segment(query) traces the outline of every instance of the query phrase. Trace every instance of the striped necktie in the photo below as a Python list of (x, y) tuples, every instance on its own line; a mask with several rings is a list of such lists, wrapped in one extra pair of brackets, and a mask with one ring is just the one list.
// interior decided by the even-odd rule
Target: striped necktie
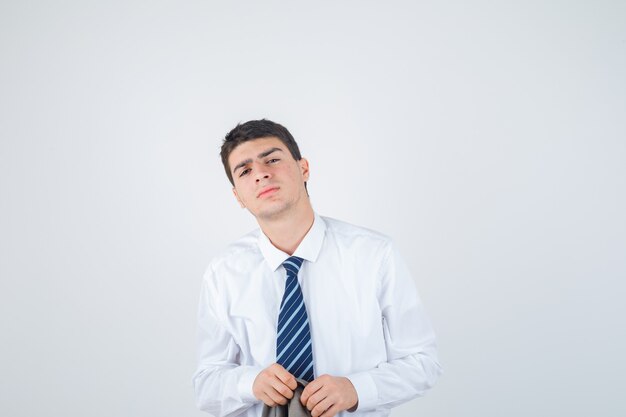
[(297, 378), (303, 379), (310, 382), (314, 379), (311, 339), (308, 318), (301, 289), (298, 280), (298, 273), (303, 262), (302, 258), (292, 256), (282, 264), (286, 271), (287, 277), (284, 294), (280, 307), (277, 330), (277, 363), (281, 364), (284, 368)]

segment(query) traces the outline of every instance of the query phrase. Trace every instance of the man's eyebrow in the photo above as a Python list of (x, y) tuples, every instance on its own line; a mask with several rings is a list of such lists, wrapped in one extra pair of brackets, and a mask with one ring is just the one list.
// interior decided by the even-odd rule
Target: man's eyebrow
[(282, 153), (282, 149), (275, 147), (261, 153), (257, 156), (259, 159), (267, 156), (276, 151), (281, 151)]
[(239, 169), (250, 163), (252, 163), (252, 159), (246, 159), (238, 164), (234, 167), (233, 172), (234, 173)]
[[(275, 147), (267, 150), (257, 155), (257, 158), (261, 159), (271, 154), (276, 151), (278, 151), (282, 152), (282, 149)], [(252, 163), (252, 159), (246, 159), (238, 164), (234, 167), (233, 172), (234, 173), (239, 169), (243, 167), (248, 164)]]

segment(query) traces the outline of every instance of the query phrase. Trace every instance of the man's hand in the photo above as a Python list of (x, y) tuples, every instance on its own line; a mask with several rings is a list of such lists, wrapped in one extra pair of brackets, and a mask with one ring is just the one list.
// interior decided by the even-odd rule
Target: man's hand
[(293, 393), (297, 385), (295, 377), (291, 374), (280, 364), (274, 363), (259, 373), (255, 379), (252, 388), (254, 396), (270, 407), (286, 404), (288, 399), (293, 398)]
[(316, 417), (320, 416), (327, 417), (332, 417), (341, 411), (349, 409), (355, 406), (358, 401), (358, 396), (356, 391), (350, 380), (344, 377), (336, 377), (329, 375), (322, 375), (311, 382), (305, 387), (301, 396), (301, 402), (311, 411), (312, 417)]

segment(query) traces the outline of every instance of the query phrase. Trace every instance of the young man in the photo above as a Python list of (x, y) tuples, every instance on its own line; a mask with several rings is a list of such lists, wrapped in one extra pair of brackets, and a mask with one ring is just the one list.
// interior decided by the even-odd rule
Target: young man
[(299, 400), (314, 416), (331, 417), (345, 411), (364, 416), (387, 416), (391, 407), (423, 394), (433, 386), (441, 372), (435, 348), (435, 336), (419, 298), (409, 271), (388, 237), (372, 231), (318, 215), (312, 208), (306, 187), (309, 176), (309, 163), (301, 155), (295, 140), (283, 126), (268, 120), (255, 120), (239, 125), (226, 135), (221, 151), (222, 161), (237, 201), (255, 217), (260, 228), (240, 238), (210, 263), (203, 280), (198, 319), (199, 337), (199, 366), (193, 378), (198, 407), (216, 416), (261, 417), (263, 405), (274, 406), (287, 403), (294, 395), (298, 380), (306, 385)]

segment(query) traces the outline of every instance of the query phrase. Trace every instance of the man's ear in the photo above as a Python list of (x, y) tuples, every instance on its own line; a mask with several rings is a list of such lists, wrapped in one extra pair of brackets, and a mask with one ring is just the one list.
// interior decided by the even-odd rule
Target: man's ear
[(305, 158), (301, 158), (298, 162), (300, 166), (302, 175), (305, 182), (308, 181), (309, 177), (309, 164), (307, 159)]
[(245, 208), (245, 206), (241, 199), (239, 197), (237, 192), (235, 188), (233, 186), (232, 190), (235, 197), (237, 201), (240, 205), (241, 208)]

